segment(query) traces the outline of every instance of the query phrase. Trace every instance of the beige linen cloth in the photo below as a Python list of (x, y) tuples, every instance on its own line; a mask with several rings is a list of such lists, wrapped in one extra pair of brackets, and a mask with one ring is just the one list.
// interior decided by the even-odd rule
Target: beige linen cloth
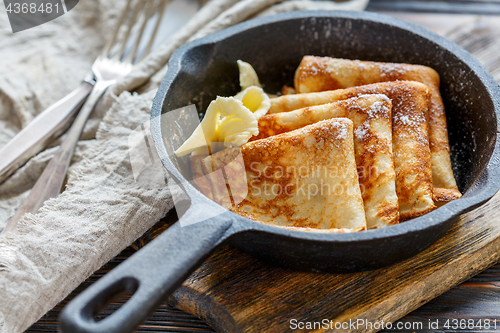
[[(133, 175), (128, 148), (128, 138), (134, 129), (149, 120), (150, 108), (157, 88), (167, 69), (166, 64), (172, 53), (182, 44), (256, 16), (296, 10), (315, 9), (345, 9), (362, 10), (369, 0), (357, 0), (341, 4), (325, 1), (241, 0), (210, 0), (197, 14), (126, 77), (109, 89), (89, 120), (72, 162), (66, 187), (59, 197), (46, 202), (36, 215), (26, 215), (18, 225), (18, 233), (0, 237), (0, 332), (22, 332), (65, 297), (91, 274), (115, 256), (152, 226), (173, 207), (172, 196), (168, 189), (162, 166), (158, 162), (146, 169), (136, 181)], [(16, 34), (11, 33), (3, 6), (0, 11), (0, 146), (2, 146), (41, 111), (74, 89), (87, 72), (108, 37), (125, 1), (83, 0), (69, 13), (47, 24)], [(57, 148), (53, 146), (33, 158), (0, 186), (0, 231), (4, 228), (32, 187)]]

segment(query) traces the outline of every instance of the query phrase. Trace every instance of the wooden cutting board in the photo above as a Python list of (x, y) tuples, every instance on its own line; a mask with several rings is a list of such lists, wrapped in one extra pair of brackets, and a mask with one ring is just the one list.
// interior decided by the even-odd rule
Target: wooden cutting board
[[(373, 323), (393, 322), (437, 296), (497, 262), (500, 258), (500, 194), (497, 194), (489, 203), (463, 216), (442, 239), (420, 254), (399, 264), (369, 272), (346, 274), (326, 274), (302, 273), (267, 265), (227, 245), (220, 248), (178, 289), (168, 302), (179, 308), (200, 317), (218, 332), (289, 332), (296, 326), (292, 319), (302, 322), (320, 322), (325, 319), (340, 323), (361, 320)], [(363, 326), (351, 328), (343, 331), (358, 332), (370, 332), (378, 329)], [(314, 332), (327, 332), (330, 330), (321, 328)]]
[[(329, 332), (336, 325), (364, 319), (364, 325), (334, 331), (366, 332), (378, 331), (376, 323), (395, 321), (432, 299), (494, 264), (500, 259), (500, 193), (485, 205), (463, 216), (442, 239), (420, 254), (401, 263), (375, 271), (337, 275), (302, 273), (267, 265), (227, 245), (220, 248), (178, 289), (168, 302), (179, 308), (202, 318), (218, 332), (269, 332), (308, 331), (306, 322), (321, 322), (328, 319), (330, 330), (320, 327), (313, 332)], [(500, 78), (498, 25), (488, 25), (492, 18), (457, 30), (449, 36), (478, 57), (496, 78)], [(304, 330), (294, 330), (300, 322), (304, 323)], [(428, 321), (422, 321), (423, 329), (430, 329)], [(371, 322), (373, 326), (366, 326), (366, 322)]]

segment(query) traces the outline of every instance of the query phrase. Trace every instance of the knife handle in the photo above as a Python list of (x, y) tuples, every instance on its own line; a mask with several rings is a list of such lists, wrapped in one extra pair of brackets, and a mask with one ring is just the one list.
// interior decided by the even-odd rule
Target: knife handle
[(108, 87), (117, 81), (115, 80), (98, 80), (92, 89), (92, 91), (79, 112), (67, 133), (66, 137), (53, 157), (42, 173), (25, 200), (0, 234), (8, 232), (15, 232), (17, 222), (27, 213), (35, 214), (45, 201), (51, 198), (57, 197), (65, 180), (66, 173), (70, 163), (76, 145), (79, 140), (85, 124), (94, 107)]
[(89, 79), (81, 83), (78, 87), (65, 97), (46, 109), (34, 119), (3, 147), (0, 150), (0, 183), (2, 182), (32, 157), (44, 149), (49, 143), (67, 130), (71, 124), (76, 114), (92, 90), (93, 85)]

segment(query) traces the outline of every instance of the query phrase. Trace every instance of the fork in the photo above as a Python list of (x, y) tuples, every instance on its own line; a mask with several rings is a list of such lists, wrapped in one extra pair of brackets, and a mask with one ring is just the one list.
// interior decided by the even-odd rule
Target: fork
[[(128, 0), (116, 26), (112, 37), (107, 44), (92, 66), (92, 73), (95, 80), (95, 84), (92, 91), (67, 133), (66, 137), (58, 150), (37, 181), (26, 199), (2, 232), (15, 232), (17, 223), (25, 213), (36, 213), (47, 199), (57, 197), (61, 190), (76, 145), (79, 140), (87, 120), (99, 100), (108, 88), (130, 72), (135, 64), (141, 61), (150, 52), (166, 6), (169, 0), (159, 0), (158, 8), (158, 18), (146, 48), (142, 55), (138, 56), (137, 52), (142, 39), (148, 20), (152, 15), (155, 8), (156, 0), (139, 0), (132, 6), (132, 0)], [(127, 14), (132, 10), (130, 21), (126, 30), (125, 36), (121, 42), (117, 41), (121, 27), (125, 25)], [(138, 24), (140, 28), (136, 39), (131, 50), (129, 44), (133, 42), (131, 35), (133, 28)], [(142, 21), (137, 23), (140, 11), (144, 13)]]

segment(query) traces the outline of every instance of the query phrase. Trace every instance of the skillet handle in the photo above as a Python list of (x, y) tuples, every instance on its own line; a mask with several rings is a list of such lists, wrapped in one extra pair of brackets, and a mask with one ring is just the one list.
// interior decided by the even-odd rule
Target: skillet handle
[[(59, 322), (59, 331), (66, 333), (107, 333), (130, 332), (148, 317), (164, 299), (174, 291), (203, 261), (217, 245), (229, 236), (227, 232), (233, 221), (220, 215), (209, 220), (182, 227), (178, 221), (154, 240), (81, 293), (64, 308), (61, 314)], [(102, 305), (111, 297), (121, 291), (134, 292), (133, 296), (120, 308), (110, 315), (100, 321), (95, 321), (94, 316)]]

